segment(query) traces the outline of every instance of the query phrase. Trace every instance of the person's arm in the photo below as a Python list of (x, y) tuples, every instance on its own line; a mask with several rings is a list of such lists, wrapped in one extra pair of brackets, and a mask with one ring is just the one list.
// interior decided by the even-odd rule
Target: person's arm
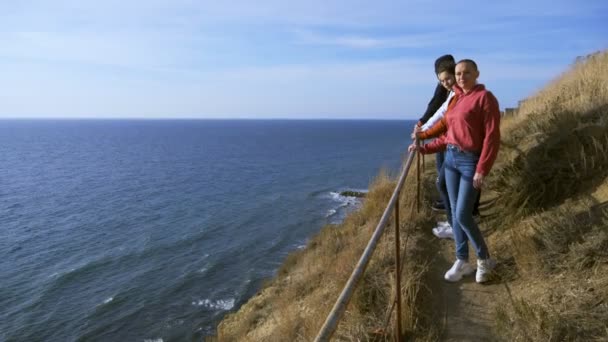
[(424, 131), (428, 130), (432, 127), (443, 118), (447, 110), (454, 95), (454, 93), (450, 91), (446, 100), (440, 107), (431, 117), (425, 124), (421, 126), (421, 130)]
[(426, 110), (422, 117), (419, 120), (418, 124), (421, 126), (426, 123), (429, 119), (439, 108), (445, 101), (447, 97), (448, 93), (446, 89), (440, 84), (437, 84), (434, 94), (428, 105)]
[(436, 123), (431, 128), (424, 131), (419, 132), (417, 135), (418, 139), (423, 140), (425, 140), (433, 138), (438, 137), (447, 132), (447, 124), (445, 116), (443, 117), (442, 117), (440, 121)]
[(481, 100), (481, 104), (483, 112), (485, 136), (483, 142), (481, 153), (476, 169), (476, 173), (486, 176), (490, 171), (497, 156), (500, 144), (500, 114), (498, 101), (491, 92), (487, 92)]
[(446, 135), (442, 135), (442, 136), (436, 139), (431, 142), (426, 144), (420, 148), (420, 152), (423, 154), (431, 154), (443, 151), (445, 151), (447, 144), (446, 139)]

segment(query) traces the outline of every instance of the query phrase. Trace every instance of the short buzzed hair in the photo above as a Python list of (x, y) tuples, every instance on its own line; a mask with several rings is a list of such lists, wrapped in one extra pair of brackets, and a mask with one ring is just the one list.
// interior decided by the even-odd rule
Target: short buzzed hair
[(466, 63), (474, 67), (475, 70), (478, 70), (477, 63), (470, 59), (462, 59), (456, 64)]

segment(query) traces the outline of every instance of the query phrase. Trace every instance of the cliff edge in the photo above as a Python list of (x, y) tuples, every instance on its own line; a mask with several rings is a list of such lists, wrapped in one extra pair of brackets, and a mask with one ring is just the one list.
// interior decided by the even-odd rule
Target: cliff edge
[[(473, 283), (446, 288), (438, 276), (442, 264), (449, 260), (451, 244), (433, 237), (430, 230), (439, 217), (425, 207), (417, 214), (414, 209), (416, 186), (413, 171), (402, 192), (401, 209), (404, 214), (400, 226), (403, 247), (406, 251), (402, 287), (405, 311), (403, 326), (408, 337), (423, 340), (449, 340), (455, 338), (450, 328), (450, 296), (459, 298), (472, 307), (480, 307), (479, 322), (471, 321), (455, 323), (459, 325), (483, 324), (478, 337), (509, 341), (593, 341), (608, 340), (608, 50), (578, 59), (569, 69), (541, 90), (521, 103), (516, 114), (504, 117), (501, 124), (502, 144), (498, 159), (488, 181), (480, 226), (499, 265), (492, 284), (485, 286)], [(277, 275), (236, 312), (229, 314), (218, 327), (218, 336), (209, 339), (224, 341), (308, 341), (313, 340), (362, 252), (395, 185), (394, 179), (382, 172), (373, 183), (362, 208), (348, 217), (342, 224), (326, 226), (309, 242), (307, 247), (288, 256)], [(393, 299), (392, 278), (394, 274), (393, 252), (394, 237), (388, 228), (334, 337), (338, 340), (386, 340), (392, 337), (387, 312)], [(427, 162), (422, 184), (424, 201), (429, 201), (436, 196), (433, 167)], [(490, 298), (471, 294), (471, 290), (491, 293)]]

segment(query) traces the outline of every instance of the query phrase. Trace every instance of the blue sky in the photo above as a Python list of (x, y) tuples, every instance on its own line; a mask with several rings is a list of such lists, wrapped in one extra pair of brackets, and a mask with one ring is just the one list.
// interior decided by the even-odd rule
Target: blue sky
[(471, 58), (477, 61), (481, 72), (480, 82), (494, 92), (503, 108), (512, 106), (566, 70), (577, 56), (608, 48), (608, 2), (604, 0), (567, 1), (553, 0), (491, 2), (315, 0), (299, 1), (231, 1), (157, 0), (139, 1), (115, 0), (93, 1), (60, 0), (50, 1), (0, 1), (0, 117), (169, 118), (358, 118), (417, 119), (423, 111), (436, 83), (433, 67), (434, 58), (450, 52), (458, 59)]

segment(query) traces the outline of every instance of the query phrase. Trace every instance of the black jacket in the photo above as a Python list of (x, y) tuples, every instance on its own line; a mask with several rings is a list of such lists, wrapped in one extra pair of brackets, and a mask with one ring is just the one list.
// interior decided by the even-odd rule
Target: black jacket
[(428, 105), (426, 110), (422, 117), (419, 119), (419, 123), (422, 125), (426, 123), (431, 117), (441, 106), (447, 99), (449, 91), (440, 84), (437, 84), (434, 94)]

